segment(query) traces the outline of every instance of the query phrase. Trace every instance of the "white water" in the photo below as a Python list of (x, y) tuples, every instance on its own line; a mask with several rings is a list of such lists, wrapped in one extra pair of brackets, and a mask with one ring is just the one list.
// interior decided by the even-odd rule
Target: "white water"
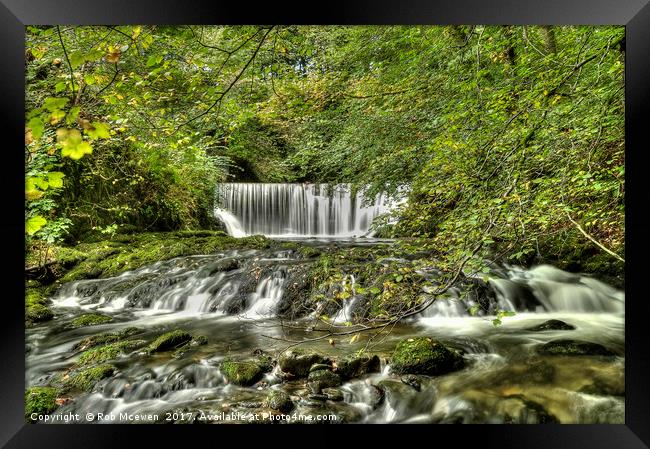
[(331, 186), (324, 184), (300, 184), (278, 183), (274, 184), (254, 183), (225, 183), (217, 186), (215, 216), (225, 224), (228, 234), (237, 237), (259, 234), (268, 236), (297, 237), (351, 237), (368, 235), (374, 219), (390, 210), (394, 205), (383, 195), (377, 195), (371, 204), (365, 204), (366, 199), (361, 191), (352, 196), (350, 185), (343, 184)]

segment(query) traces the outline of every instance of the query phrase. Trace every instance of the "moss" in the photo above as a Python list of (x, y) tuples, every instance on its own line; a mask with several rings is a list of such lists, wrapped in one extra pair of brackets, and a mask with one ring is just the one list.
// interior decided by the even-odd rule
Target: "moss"
[(242, 386), (249, 386), (260, 380), (264, 372), (263, 368), (257, 363), (253, 361), (238, 361), (227, 359), (222, 362), (221, 367), (221, 371), (228, 381), (234, 384)]
[(418, 338), (412, 338), (403, 341), (398, 344), (393, 354), (391, 362), (391, 367), (393, 371), (399, 374), (416, 374), (439, 375), (462, 368), (464, 364), (462, 356), (456, 351), (446, 347), (441, 343), (433, 339), (426, 337), (420, 337)]
[(49, 308), (43, 305), (37, 304), (26, 307), (25, 316), (26, 320), (31, 323), (47, 321), (53, 318), (54, 314)]
[(80, 366), (99, 363), (117, 358), (122, 353), (126, 353), (127, 351), (131, 351), (143, 346), (146, 342), (143, 340), (133, 340), (107, 344), (87, 350), (82, 353), (77, 363)]
[(28, 388), (25, 393), (25, 417), (28, 422), (36, 422), (30, 418), (33, 413), (45, 415), (52, 413), (58, 406), (56, 402), (58, 392), (57, 388), (37, 386)]
[(553, 340), (539, 347), (538, 352), (549, 355), (583, 356), (614, 356), (615, 354), (601, 345), (594, 343), (585, 341), (573, 340)]
[(176, 349), (182, 345), (188, 343), (192, 340), (192, 336), (187, 332), (180, 330), (174, 330), (160, 336), (150, 344), (147, 350), (149, 353), (162, 352), (174, 349)]
[(376, 355), (363, 354), (358, 356), (353, 355), (344, 358), (338, 361), (337, 364), (336, 372), (345, 379), (348, 379), (361, 376), (366, 374), (380, 371), (380, 358)]
[(71, 324), (74, 327), (82, 327), (103, 324), (110, 322), (113, 320), (111, 317), (105, 315), (95, 314), (84, 314), (74, 319)]
[(106, 333), (90, 336), (82, 340), (74, 346), (74, 349), (83, 351), (90, 348), (110, 343), (116, 342), (141, 332), (140, 328), (130, 327), (114, 333)]
[(112, 376), (116, 371), (115, 367), (109, 364), (103, 364), (98, 366), (84, 369), (74, 374), (64, 381), (64, 386), (66, 390), (74, 390), (89, 391), (93, 388), (95, 384), (101, 380)]
[(268, 405), (271, 409), (276, 410), (282, 413), (289, 413), (294, 407), (294, 405), (287, 393), (281, 390), (271, 390), (269, 394), (267, 399)]
[(342, 382), (340, 376), (327, 369), (323, 369), (319, 370), (311, 371), (308, 376), (308, 380), (313, 392), (320, 393), (324, 387), (325, 388), (340, 386)]

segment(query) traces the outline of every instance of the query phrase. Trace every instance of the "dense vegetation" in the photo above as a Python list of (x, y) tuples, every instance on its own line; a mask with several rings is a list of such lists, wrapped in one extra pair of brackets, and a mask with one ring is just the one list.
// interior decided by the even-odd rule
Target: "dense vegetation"
[(271, 182), (347, 182), (396, 195), (408, 185), (408, 199), (395, 226), (378, 226), (382, 235), (416, 238), (452, 263), (472, 263), (476, 254), (524, 264), (548, 260), (571, 269), (611, 274), (622, 273), (624, 253), (624, 29), (620, 27), (455, 26), (325, 27), (265, 26), (217, 27), (106, 26), (74, 27), (27, 27), (26, 42), (26, 226), (28, 248), (44, 260), (52, 245), (129, 232), (212, 228), (213, 185), (226, 179)]

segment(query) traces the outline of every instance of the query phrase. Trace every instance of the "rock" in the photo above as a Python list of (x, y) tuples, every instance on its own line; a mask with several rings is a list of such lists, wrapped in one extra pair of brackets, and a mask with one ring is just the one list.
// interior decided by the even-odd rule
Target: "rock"
[(376, 355), (363, 354), (359, 356), (349, 356), (338, 361), (337, 364), (336, 373), (340, 375), (344, 379), (349, 379), (362, 376), (363, 375), (380, 371), (380, 358)]
[(308, 397), (309, 399), (317, 401), (324, 401), (328, 400), (328, 396), (324, 394), (309, 394)]
[(316, 363), (317, 364), (312, 365), (309, 371), (309, 372), (321, 370), (331, 370), (332, 368), (331, 366), (326, 364)]
[(460, 353), (445, 346), (441, 343), (431, 338), (425, 337), (419, 337), (402, 341), (397, 346), (393, 354), (391, 361), (391, 365), (392, 371), (398, 374), (417, 374), (440, 375), (464, 368), (464, 361)]
[(111, 317), (105, 315), (95, 314), (84, 314), (74, 319), (71, 324), (74, 327), (82, 327), (103, 324), (110, 322), (113, 320)]
[(271, 390), (268, 397), (268, 404), (271, 409), (278, 411), (282, 413), (289, 413), (294, 408), (294, 404), (290, 397), (286, 392), (279, 390)]
[(105, 364), (90, 368), (79, 371), (64, 381), (65, 390), (74, 389), (85, 391), (91, 391), (95, 384), (101, 380), (112, 376), (116, 370), (114, 366), (108, 364)]
[(520, 395), (509, 395), (497, 407), (497, 413), (504, 417), (504, 423), (511, 424), (536, 424), (559, 423), (557, 418), (546, 410), (543, 406)]
[(29, 422), (33, 423), (38, 421), (31, 419), (31, 414), (34, 413), (43, 415), (47, 415), (53, 412), (58, 406), (56, 402), (58, 391), (56, 388), (50, 387), (36, 386), (28, 388), (25, 392), (25, 419)]
[(575, 326), (566, 323), (560, 320), (551, 319), (544, 322), (536, 326), (530, 327), (525, 330), (536, 332), (542, 331), (557, 330), (574, 330)]
[(340, 390), (336, 388), (323, 388), (322, 390), (322, 394), (324, 394), (327, 398), (328, 399), (332, 401), (339, 402), (344, 400), (344, 396), (341, 390)]
[(80, 366), (101, 363), (116, 358), (121, 354), (130, 352), (145, 345), (147, 341), (141, 340), (128, 340), (126, 341), (111, 343), (86, 350), (80, 356), (77, 363)]
[(315, 364), (327, 364), (331, 363), (328, 359), (316, 353), (303, 353), (296, 351), (287, 351), (281, 355), (278, 361), (281, 370), (286, 373), (289, 373), (296, 377), (308, 377), (310, 368)]
[(49, 307), (41, 304), (33, 304), (26, 307), (25, 316), (26, 320), (31, 323), (42, 322), (50, 320), (55, 316)]
[(551, 355), (587, 356), (615, 356), (615, 354), (603, 346), (595, 343), (577, 340), (570, 340), (554, 340), (547, 343), (538, 348), (538, 352), (542, 354)]
[(339, 375), (334, 373), (329, 370), (318, 370), (310, 372), (308, 378), (309, 384), (312, 389), (315, 393), (320, 393), (323, 388), (335, 387), (341, 385), (341, 379)]
[(412, 387), (413, 388), (417, 391), (420, 391), (421, 387), (420, 379), (415, 375), (408, 374), (400, 378), (401, 382)]
[(149, 353), (162, 352), (174, 349), (176, 349), (192, 340), (192, 336), (187, 332), (180, 330), (176, 330), (164, 334), (160, 336), (149, 345), (148, 350)]
[(208, 342), (208, 340), (206, 336), (201, 335), (193, 339), (190, 344), (193, 346), (199, 346), (206, 345)]
[(251, 361), (238, 361), (226, 359), (221, 364), (221, 371), (228, 381), (234, 384), (242, 386), (250, 386), (262, 378), (264, 370), (258, 363)]

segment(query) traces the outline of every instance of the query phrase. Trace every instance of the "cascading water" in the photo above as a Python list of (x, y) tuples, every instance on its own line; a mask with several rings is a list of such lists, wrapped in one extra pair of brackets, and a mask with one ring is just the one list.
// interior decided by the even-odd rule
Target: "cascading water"
[(253, 183), (225, 183), (217, 186), (215, 216), (223, 222), (229, 234), (236, 237), (258, 234), (269, 236), (294, 237), (356, 237), (368, 235), (373, 219), (390, 210), (392, 203), (382, 194), (376, 196), (373, 203), (368, 205), (362, 191), (352, 194), (350, 185), (344, 184), (329, 186), (325, 184), (297, 184), (279, 183), (275, 184)]

